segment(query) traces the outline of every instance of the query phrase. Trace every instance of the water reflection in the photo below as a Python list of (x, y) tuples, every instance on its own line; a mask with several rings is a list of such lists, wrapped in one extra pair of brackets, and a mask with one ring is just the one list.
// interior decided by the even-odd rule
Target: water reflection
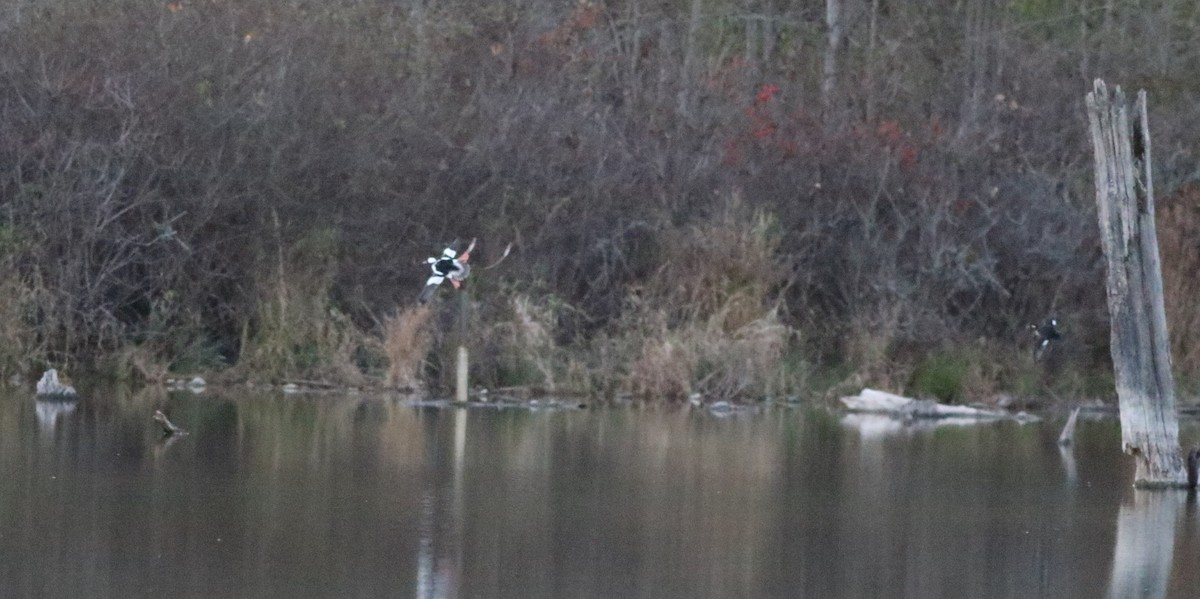
[(35, 406), (38, 423), (43, 432), (48, 433), (53, 433), (61, 417), (74, 411), (78, 404), (78, 400), (65, 401), (63, 400), (36, 400)]
[(1138, 491), (1133, 492), (1132, 500), (1122, 505), (1117, 518), (1117, 538), (1114, 553), (1109, 596), (1124, 599), (1138, 597), (1150, 599), (1166, 597), (1173, 559), (1176, 524), (1186, 500), (1186, 493), (1177, 491)]
[(434, 485), (422, 496), (420, 516), (420, 537), (417, 563), (416, 586), (416, 597), (420, 599), (447, 599), (458, 597), (462, 570), (463, 476), (468, 414), (467, 410), (456, 410), (454, 414), (454, 432), (453, 451), (451, 461), (453, 465), (449, 486)]
[(1059, 445), (1058, 450), (1063, 465), (1065, 480), (1070, 486), (1074, 486), (1078, 483), (1077, 462), (1074, 453), (1074, 449), (1072, 445)]
[[(826, 597), (1092, 597), (1149, 587), (1177, 597), (1196, 587), (1192, 568), (1177, 567), (1199, 557), (1192, 511), (1169, 505), (1156, 512), (1127, 497), (1131, 473), (1120, 455), (1116, 422), (1082, 423), (1070, 463), (1054, 444), (1060, 424), (917, 427), (849, 423), (823, 411), (767, 410), (727, 417), (663, 406), (578, 411), (454, 410), (420, 407), (385, 398), (223, 395), (92, 393), (46, 437), (32, 397), (0, 397), (0, 597), (127, 597), (167, 592), (173, 596), (662, 597), (799, 596)], [(1148, 566), (1126, 560), (1127, 530), (1163, 525), (1169, 512), (1174, 530), (1156, 529), (1178, 543)], [(151, 416), (159, 408), (192, 434), (164, 444)], [(1169, 573), (1126, 583), (1120, 564), (1160, 572), (1164, 561)]]

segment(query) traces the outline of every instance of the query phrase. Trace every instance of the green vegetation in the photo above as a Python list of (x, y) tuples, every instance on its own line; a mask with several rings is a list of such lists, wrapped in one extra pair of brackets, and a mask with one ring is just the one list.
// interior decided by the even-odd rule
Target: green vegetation
[(933, 354), (922, 360), (913, 373), (912, 390), (920, 395), (928, 395), (942, 402), (955, 403), (962, 399), (972, 363), (962, 354)]

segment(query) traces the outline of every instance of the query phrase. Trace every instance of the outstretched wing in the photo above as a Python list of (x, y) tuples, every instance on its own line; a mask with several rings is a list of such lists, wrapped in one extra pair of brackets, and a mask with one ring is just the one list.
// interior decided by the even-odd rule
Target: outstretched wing
[(428, 278), (426, 285), (418, 296), (418, 302), (422, 304), (426, 303), (431, 299), (434, 292), (437, 288), (444, 280), (444, 276), (435, 275)]
[(437, 288), (437, 285), (428, 285), (423, 288), (417, 299), (420, 304), (426, 304), (431, 299), (434, 292)]

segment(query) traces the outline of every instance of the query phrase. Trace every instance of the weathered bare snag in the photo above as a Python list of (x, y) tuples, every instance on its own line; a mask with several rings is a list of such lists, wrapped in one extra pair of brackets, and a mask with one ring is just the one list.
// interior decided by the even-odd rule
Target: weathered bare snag
[(1131, 128), (1125, 97), (1119, 85), (1112, 92), (1098, 79), (1086, 100), (1095, 155), (1095, 183), (1101, 239), (1107, 266), (1107, 297), (1111, 326), (1111, 352), (1119, 401), (1123, 450), (1136, 458), (1135, 486), (1143, 487), (1177, 487), (1186, 485), (1184, 466), (1178, 439), (1178, 423), (1175, 411), (1175, 398), (1156, 233), (1151, 166), (1151, 151), (1145, 92), (1139, 91), (1136, 104), (1138, 123)]

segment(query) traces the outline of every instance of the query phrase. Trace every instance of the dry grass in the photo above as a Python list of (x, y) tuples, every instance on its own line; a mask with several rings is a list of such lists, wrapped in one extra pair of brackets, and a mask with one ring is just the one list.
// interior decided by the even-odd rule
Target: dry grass
[(169, 370), (169, 365), (166, 361), (166, 354), (149, 344), (143, 344), (125, 348), (116, 354), (118, 362), (110, 367), (111, 371), (118, 373), (127, 373), (131, 372), (138, 378), (146, 382), (160, 383), (166, 380)]
[(383, 350), (389, 364), (385, 376), (385, 384), (389, 387), (417, 390), (423, 388), (422, 374), (426, 363), (426, 358), (431, 348), (432, 340), (428, 325), (433, 314), (429, 306), (415, 306), (407, 309), (385, 320), (383, 328)]
[(712, 323), (714, 318), (719, 318), (718, 325), (727, 332), (731, 332), (759, 318), (763, 313), (770, 291), (781, 283), (781, 269), (777, 258), (778, 234), (775, 219), (762, 212), (747, 214), (739, 195), (735, 193), (723, 212), (711, 222), (669, 234), (664, 264), (659, 273), (648, 282), (645, 292), (646, 298), (668, 312), (676, 322), (697, 321)]
[(669, 328), (634, 328), (628, 333), (627, 344), (631, 339), (640, 347), (635, 350), (634, 358), (627, 368), (627, 387), (632, 394), (649, 399), (683, 399), (695, 392), (707, 400), (756, 399), (785, 392), (793, 387), (794, 377), (800, 373), (790, 372), (783, 359), (797, 333), (781, 322), (774, 311), (765, 312), (760, 317), (728, 332), (723, 325), (726, 311), (719, 310), (708, 322), (692, 322)]
[(686, 345), (669, 339), (647, 339), (640, 353), (631, 364), (628, 377), (630, 392), (639, 397), (650, 399), (683, 400), (691, 394), (695, 373), (696, 357)]
[(782, 278), (776, 255), (778, 240), (774, 219), (760, 211), (747, 215), (737, 193), (733, 195), (724, 213), (710, 223), (694, 227), (677, 236), (669, 246), (663, 269), (644, 289), (640, 300), (633, 303), (623, 329), (636, 348), (634, 360), (628, 368), (628, 389), (638, 396), (676, 399), (697, 392), (706, 399), (753, 399), (781, 392), (790, 386), (792, 377), (784, 358), (798, 334), (780, 319), (772, 293), (780, 286)]
[(494, 372), (492, 383), (497, 386), (523, 386), (536, 387), (552, 392), (563, 390), (580, 391), (589, 387), (587, 370), (570, 357), (568, 348), (560, 347), (554, 340), (560, 312), (571, 309), (554, 295), (542, 295), (535, 298), (523, 292), (502, 290), (495, 295), (504, 299), (490, 326), (483, 330), (474, 343), (488, 348), (483, 353), (489, 361), (488, 369)]
[(289, 247), (285, 247), (277, 215), (274, 220), (276, 236), (273, 258), (264, 262), (266, 273), (260, 280), (258, 316), (246, 332), (239, 367), (255, 374), (279, 379), (300, 378), (358, 384), (365, 379), (354, 363), (355, 350), (367, 344), (363, 334), (330, 300), (335, 271), (336, 233), (330, 229), (315, 229)]
[(846, 363), (854, 369), (846, 383), (846, 392), (855, 392), (866, 385), (885, 389), (901, 389), (911, 375), (912, 367), (895, 359), (893, 350), (898, 333), (900, 314), (897, 308), (891, 307), (873, 312), (860, 312), (851, 320), (844, 337), (842, 354)]
[(538, 374), (547, 390), (552, 391), (556, 389), (556, 372), (555, 356), (559, 354), (550, 333), (554, 320), (554, 310), (552, 306), (535, 304), (528, 296), (519, 295), (510, 299), (514, 317), (513, 323), (514, 339), (520, 347), (525, 360)]
[(555, 296), (500, 291), (492, 295), (505, 297), (505, 307), (476, 343), (488, 347), (485, 360), (494, 360), (495, 384), (536, 386), (548, 391), (581, 392), (607, 395), (623, 391), (648, 399), (681, 400), (696, 392), (706, 399), (757, 399), (776, 393), (794, 384), (784, 359), (796, 340), (796, 332), (781, 320), (774, 295), (782, 283), (775, 255), (778, 243), (773, 219), (762, 213), (748, 213), (735, 196), (723, 214), (705, 224), (669, 232), (659, 268), (651, 278), (630, 285), (619, 323), (593, 338), (574, 340), (572, 345), (562, 346), (557, 325), (573, 309)]

